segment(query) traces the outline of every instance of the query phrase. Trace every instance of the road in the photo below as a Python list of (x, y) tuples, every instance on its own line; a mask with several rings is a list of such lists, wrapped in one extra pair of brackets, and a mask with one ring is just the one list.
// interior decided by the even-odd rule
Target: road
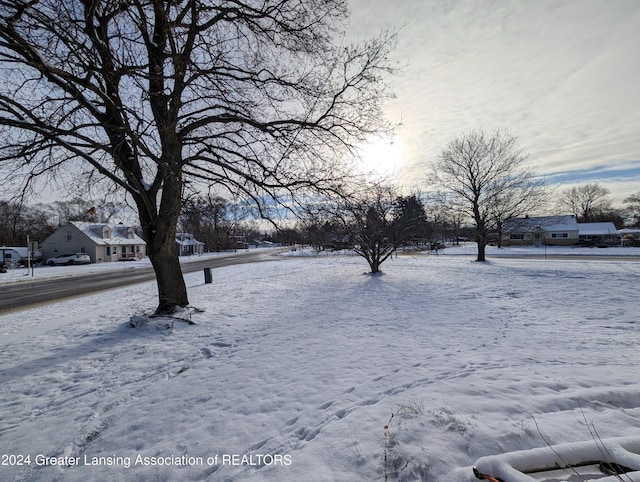
[[(128, 268), (124, 265), (123, 269), (100, 272), (84, 275), (80, 274), (63, 278), (47, 278), (33, 281), (2, 285), (0, 292), (0, 314), (67, 299), (138, 283), (153, 281), (155, 277), (152, 267), (136, 268)], [(237, 264), (253, 263), (281, 259), (274, 256), (282, 250), (262, 250), (245, 252), (224, 257), (190, 261), (182, 264), (183, 273), (189, 273), (202, 270), (207, 267), (216, 268)]]

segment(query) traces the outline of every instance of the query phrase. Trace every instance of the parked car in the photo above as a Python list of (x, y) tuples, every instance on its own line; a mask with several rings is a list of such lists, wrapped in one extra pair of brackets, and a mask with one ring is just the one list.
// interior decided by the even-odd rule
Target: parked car
[(585, 247), (591, 247), (595, 246), (595, 242), (593, 239), (587, 238), (580, 238), (578, 242), (578, 246)]
[(89, 255), (84, 253), (77, 253), (73, 254), (63, 254), (47, 260), (47, 265), (51, 266), (62, 265), (87, 264), (91, 262)]

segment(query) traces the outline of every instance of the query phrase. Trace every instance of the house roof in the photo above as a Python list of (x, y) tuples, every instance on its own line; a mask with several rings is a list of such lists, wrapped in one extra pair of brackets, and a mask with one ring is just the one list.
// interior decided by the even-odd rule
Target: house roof
[(519, 218), (511, 218), (504, 221), (503, 226), (503, 231), (507, 233), (514, 232), (529, 232), (541, 229), (546, 232), (561, 231), (578, 231), (578, 223), (574, 215), (559, 215), (557, 216), (531, 217)]
[(616, 226), (611, 222), (602, 222), (598, 223), (578, 223), (579, 233), (581, 235), (614, 235), (618, 234), (618, 230), (614, 227)]
[[(93, 241), (97, 245), (146, 245), (146, 242), (132, 231), (129, 238), (130, 227), (121, 224), (115, 225), (110, 225), (106, 223), (94, 223), (75, 221), (71, 221), (70, 223)], [(107, 238), (102, 238), (102, 231), (107, 226), (111, 231), (111, 237)]]
[(184, 246), (192, 246), (203, 245), (206, 244), (195, 239), (193, 235), (189, 233), (176, 233), (176, 241), (179, 245)]
[(28, 247), (5, 246), (0, 247), (5, 250), (12, 250), (17, 252), (21, 257), (26, 258), (28, 255)]

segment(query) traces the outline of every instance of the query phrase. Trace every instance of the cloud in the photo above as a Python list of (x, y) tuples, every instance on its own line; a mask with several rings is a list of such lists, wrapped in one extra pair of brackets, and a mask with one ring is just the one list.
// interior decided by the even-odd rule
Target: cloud
[(620, 205), (625, 198), (635, 193), (640, 192), (640, 160), (632, 160), (613, 165), (598, 165), (583, 169), (578, 169), (555, 172), (547, 176), (546, 180), (549, 185), (565, 188), (580, 184), (595, 183), (603, 185), (610, 189), (613, 200), (615, 204)]
[[(429, 164), (451, 139), (466, 131), (505, 129), (518, 136), (522, 146), (541, 173), (568, 176), (575, 170), (575, 178), (600, 171), (603, 166), (618, 165), (620, 182), (626, 182), (625, 175), (635, 176), (635, 160), (640, 159), (640, 56), (636, 54), (640, 39), (640, 3), (634, 0), (497, 1), (479, 0), (438, 1), (408, 0), (399, 2), (352, 0), (354, 37), (372, 36), (381, 30), (403, 25), (396, 55), (400, 65), (407, 65), (393, 83), (398, 98), (387, 105), (386, 110), (391, 119), (402, 119), (404, 125), (397, 131), (397, 141), (403, 145), (404, 161), (400, 176), (407, 185), (424, 176)], [(602, 177), (602, 181), (613, 182), (611, 177)]]

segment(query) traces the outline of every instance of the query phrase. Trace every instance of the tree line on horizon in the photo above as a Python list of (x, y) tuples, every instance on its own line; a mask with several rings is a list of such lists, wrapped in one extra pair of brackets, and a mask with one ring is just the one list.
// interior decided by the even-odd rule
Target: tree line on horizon
[[(300, 244), (311, 246), (318, 250), (353, 249), (368, 262), (372, 273), (378, 272), (381, 264), (399, 248), (409, 246), (421, 249), (437, 249), (445, 243), (463, 239), (477, 240), (478, 226), (453, 203), (447, 202), (451, 195), (435, 192), (401, 195), (392, 187), (372, 183), (365, 192), (337, 203), (328, 202), (305, 206), (297, 215), (293, 225), (281, 226), (268, 233), (259, 230), (250, 208), (232, 203), (219, 196), (193, 196), (183, 203), (183, 210), (178, 222), (177, 231), (193, 234), (196, 239), (204, 243), (206, 253), (237, 248), (239, 236), (248, 241), (265, 240), (285, 245)], [(0, 246), (23, 246), (27, 237), (41, 242), (58, 228), (72, 221), (107, 223), (116, 221), (124, 208), (113, 202), (100, 203), (80, 198), (30, 206), (0, 200)], [(611, 208), (610, 190), (598, 184), (584, 184), (562, 190), (556, 198), (558, 202), (550, 204), (536, 215), (569, 212), (580, 222), (612, 222), (618, 227), (640, 227), (640, 192), (623, 200), (627, 207), (622, 209)], [(491, 226), (487, 225), (488, 242), (500, 244), (499, 219), (495, 219)], [(544, 186), (540, 186), (540, 196), (545, 193)], [(537, 196), (537, 203), (544, 199)]]

